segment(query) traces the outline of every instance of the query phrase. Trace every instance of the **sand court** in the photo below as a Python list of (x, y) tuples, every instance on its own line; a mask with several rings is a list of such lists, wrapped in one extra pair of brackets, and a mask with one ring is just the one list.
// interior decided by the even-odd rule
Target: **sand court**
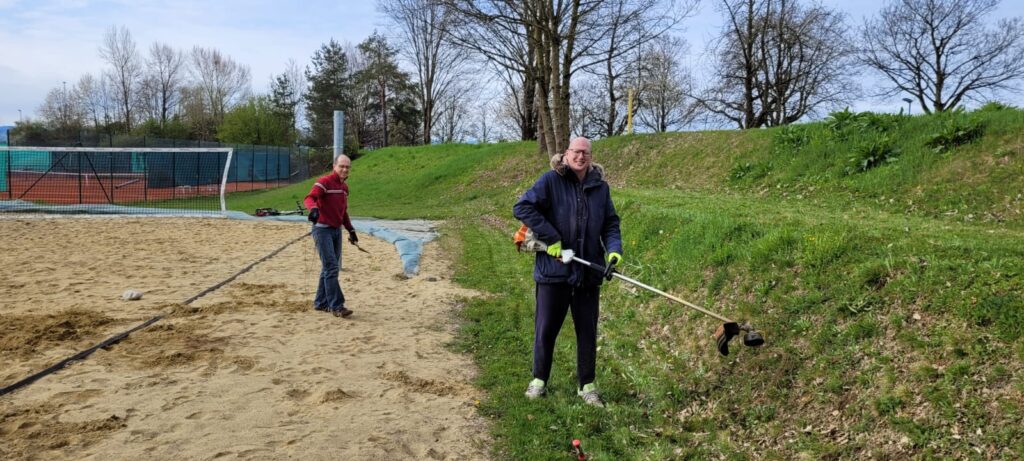
[[(343, 320), (311, 309), (319, 263), (307, 236), (221, 288), (186, 306), (180, 303), (309, 231), (306, 224), (179, 218), (0, 219), (3, 276), (0, 287), (0, 385), (5, 386), (162, 312), (166, 318), (87, 358), (0, 399), (0, 459), (123, 459), (144, 457), (162, 459), (487, 459), (486, 423), (475, 411), (480, 395), (471, 384), (475, 369), (468, 357), (455, 354), (444, 346), (453, 339), (453, 319), (460, 299), (475, 295), (449, 282), (450, 266), (434, 243), (426, 244), (418, 277), (402, 277), (402, 264), (391, 244), (364, 235), (360, 242), (365, 254), (346, 244), (341, 282), (354, 316)], [(140, 301), (122, 301), (119, 296), (128, 288), (146, 293)]]

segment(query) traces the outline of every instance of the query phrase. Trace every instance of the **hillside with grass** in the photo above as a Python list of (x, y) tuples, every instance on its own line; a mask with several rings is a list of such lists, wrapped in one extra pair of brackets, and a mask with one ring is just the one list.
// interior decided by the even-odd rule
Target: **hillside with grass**
[[(748, 320), (762, 331), (768, 344), (756, 350), (735, 345), (727, 358), (716, 353), (711, 335), (716, 321), (617, 280), (603, 289), (597, 382), (609, 406), (603, 410), (583, 405), (575, 393), (575, 349), (571, 320), (567, 320), (559, 339), (548, 397), (534, 402), (522, 397), (530, 376), (533, 312), (532, 257), (513, 251), (511, 206), (548, 165), (533, 143), (388, 148), (363, 154), (353, 163), (351, 210), (356, 216), (443, 219), (441, 246), (458, 262), (454, 280), (488, 295), (463, 301), (458, 349), (472, 354), (481, 371), (476, 383), (488, 393), (479, 410), (493, 421), (496, 459), (568, 460), (571, 439), (580, 438), (592, 459), (1021, 459), (1024, 455), (1024, 250), (1024, 111), (991, 104), (977, 111), (915, 117), (839, 112), (820, 122), (771, 129), (625, 136), (595, 142), (595, 160), (606, 168), (620, 216), (625, 248), (622, 273), (738, 320)], [(230, 207), (250, 212), (258, 206), (289, 208), (309, 190), (308, 183), (285, 189), (231, 197)]]

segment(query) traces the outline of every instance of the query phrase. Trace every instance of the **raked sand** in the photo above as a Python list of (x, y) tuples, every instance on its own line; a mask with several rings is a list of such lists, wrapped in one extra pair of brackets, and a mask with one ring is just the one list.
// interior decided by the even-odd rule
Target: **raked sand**
[[(368, 254), (346, 244), (341, 282), (354, 316), (344, 320), (310, 309), (319, 263), (307, 236), (233, 281), (186, 306), (181, 303), (309, 231), (306, 224), (175, 218), (57, 218), (4, 216), (0, 223), (0, 384), (4, 387), (159, 313), (168, 317), (113, 346), (0, 399), (0, 459), (312, 459), (352, 460), (415, 459), (459, 460), (488, 458), (486, 421), (475, 410), (481, 394), (470, 384), (475, 372), (470, 359), (445, 347), (453, 339), (454, 315), (460, 299), (474, 295), (449, 281), (451, 268), (436, 243), (426, 244), (418, 277), (402, 278), (401, 263), (392, 245), (364, 235), (360, 243)], [(123, 302), (119, 297), (128, 288), (144, 292), (143, 300)]]

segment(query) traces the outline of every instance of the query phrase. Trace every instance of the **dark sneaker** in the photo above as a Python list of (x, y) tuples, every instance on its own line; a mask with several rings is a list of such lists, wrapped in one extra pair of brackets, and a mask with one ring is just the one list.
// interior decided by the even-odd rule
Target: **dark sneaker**
[(333, 311), (332, 314), (337, 317), (341, 317), (343, 318), (351, 316), (353, 313), (353, 311), (344, 307), (342, 307), (338, 309)]
[(325, 312), (329, 312), (329, 309), (325, 307), (321, 307), (317, 306), (319, 307), (314, 307), (315, 312), (316, 311)]

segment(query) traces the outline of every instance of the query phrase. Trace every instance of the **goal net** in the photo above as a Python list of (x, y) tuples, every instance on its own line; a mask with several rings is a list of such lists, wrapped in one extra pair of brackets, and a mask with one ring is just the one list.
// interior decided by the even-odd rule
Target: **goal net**
[(0, 212), (45, 211), (88, 213), (108, 213), (114, 205), (119, 212), (138, 213), (156, 212), (175, 214), (222, 213), (226, 211), (225, 193), (232, 179), (245, 178), (247, 172), (240, 172), (233, 163), (234, 150), (230, 148), (109, 148), (0, 146)]

